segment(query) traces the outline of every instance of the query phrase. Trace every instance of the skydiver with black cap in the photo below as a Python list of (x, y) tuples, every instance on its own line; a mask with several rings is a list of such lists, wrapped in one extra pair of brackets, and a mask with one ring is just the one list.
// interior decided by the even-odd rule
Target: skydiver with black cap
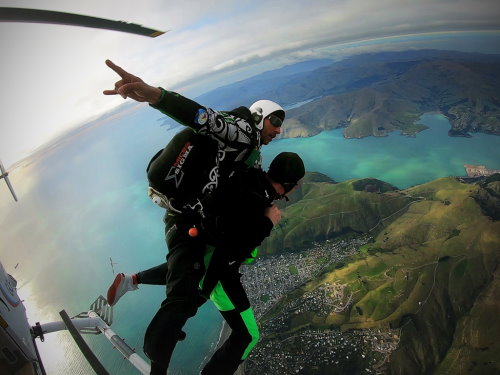
[[(211, 197), (213, 205), (208, 209), (209, 214), (200, 229), (200, 236), (204, 236), (208, 245), (204, 257), (204, 266), (205, 272), (199, 284), (200, 305), (207, 299), (211, 300), (219, 310), (231, 329), (231, 334), (224, 344), (220, 347), (203, 369), (202, 374), (233, 374), (241, 362), (245, 360), (258, 341), (259, 335), (258, 327), (245, 290), (241, 283), (239, 269), (242, 263), (252, 263), (257, 255), (257, 248), (280, 220), (282, 214), (273, 203), (274, 200), (283, 199), (297, 187), (305, 172), (303, 161), (296, 153), (282, 152), (272, 160), (267, 174), (259, 169), (239, 169), (229, 177), (229, 183), (219, 187)], [(168, 263), (130, 275), (119, 274), (108, 292), (108, 302), (115, 304), (127, 291), (136, 290), (139, 284), (165, 285)], [(185, 335), (182, 331), (178, 339), (184, 339)], [(269, 210), (277, 214), (270, 215)]]

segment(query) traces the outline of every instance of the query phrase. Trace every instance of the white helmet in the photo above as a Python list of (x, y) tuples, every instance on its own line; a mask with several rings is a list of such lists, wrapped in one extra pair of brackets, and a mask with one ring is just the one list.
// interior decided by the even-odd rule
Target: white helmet
[(285, 112), (283, 108), (278, 104), (272, 101), (268, 100), (259, 100), (252, 104), (249, 109), (250, 109), (251, 113), (256, 125), (257, 129), (262, 130), (263, 126), (264, 119), (269, 115), (274, 114), (280, 118), (284, 121), (285, 117)]

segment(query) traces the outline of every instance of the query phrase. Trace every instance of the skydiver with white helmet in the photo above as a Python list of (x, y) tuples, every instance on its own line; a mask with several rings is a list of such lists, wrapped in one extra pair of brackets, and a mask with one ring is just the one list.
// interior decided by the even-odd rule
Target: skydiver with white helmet
[[(173, 92), (146, 84), (143, 80), (129, 73), (107, 59), (106, 64), (121, 77), (113, 90), (105, 90), (104, 95), (118, 95), (149, 104), (187, 127), (176, 135), (166, 147), (155, 155), (148, 166), (149, 196), (158, 204), (167, 209), (164, 219), (166, 240), (168, 248), (167, 264), (138, 274), (142, 280), (123, 274), (117, 276), (108, 293), (108, 303), (114, 305), (126, 291), (137, 289), (137, 282), (166, 285), (167, 296), (145, 333), (144, 351), (151, 360), (151, 374), (166, 374), (172, 353), (178, 340), (183, 338), (182, 329), (187, 319), (195, 315), (198, 308), (207, 299), (201, 296), (199, 288), (206, 271), (204, 260), (209, 239), (214, 233), (209, 233), (211, 212), (208, 207), (217, 205), (213, 198), (214, 192), (226, 183), (231, 183), (229, 176), (237, 170), (243, 171), (261, 167), (260, 147), (271, 142), (280, 133), (286, 112), (278, 104), (268, 100), (259, 100), (248, 108), (240, 107), (230, 111), (215, 111)], [(263, 214), (271, 228), (279, 222), (282, 213), (272, 204)], [(214, 362), (211, 370), (220, 374), (233, 372), (225, 372)], [(224, 354), (218, 361), (224, 360)]]

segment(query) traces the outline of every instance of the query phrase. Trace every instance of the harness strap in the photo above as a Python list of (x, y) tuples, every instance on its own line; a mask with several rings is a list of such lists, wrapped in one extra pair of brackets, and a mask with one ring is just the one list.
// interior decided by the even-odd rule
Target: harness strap
[(257, 149), (253, 149), (250, 154), (244, 162), (245, 165), (250, 168), (254, 166), (256, 162), (260, 157), (260, 151)]

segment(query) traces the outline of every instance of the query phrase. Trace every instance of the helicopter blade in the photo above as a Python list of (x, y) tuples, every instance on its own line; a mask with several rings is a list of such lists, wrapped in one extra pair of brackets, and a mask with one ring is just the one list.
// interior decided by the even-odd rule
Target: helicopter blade
[(0, 7), (0, 22), (16, 22), (39, 23), (44, 23), (65, 25), (78, 26), (119, 31), (152, 37), (156, 37), (165, 33), (165, 32), (149, 28), (136, 24), (106, 19), (95, 17), (56, 11), (22, 8)]

